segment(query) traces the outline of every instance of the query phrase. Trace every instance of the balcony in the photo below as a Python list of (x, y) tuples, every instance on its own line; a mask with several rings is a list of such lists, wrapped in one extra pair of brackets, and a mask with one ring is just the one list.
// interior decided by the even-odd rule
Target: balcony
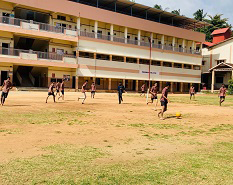
[(49, 24), (42, 23), (33, 21), (34, 20), (26, 20), (15, 18), (8, 17), (2, 16), (0, 16), (0, 24), (2, 24), (14, 26), (20, 27), (24, 29), (35, 30), (41, 31), (50, 32), (58, 34), (61, 34), (74, 37), (77, 37), (77, 31), (72, 29), (65, 28), (60, 26), (53, 26)]
[[(146, 47), (150, 47), (150, 43), (148, 42), (135, 40), (122, 38), (123, 37), (109, 36), (111, 35), (96, 34), (94, 32), (80, 31), (79, 30), (80, 36), (92, 38), (103, 40), (128, 44), (142, 46)], [(180, 47), (176, 47), (164, 44), (154, 44), (153, 42), (152, 47), (153, 48), (155, 48), (163, 50), (178, 52), (183, 53), (198, 55), (201, 55), (201, 52), (197, 50), (193, 50)]]
[(9, 48), (0, 47), (0, 53), (1, 57), (9, 57), (18, 58), (18, 57), (22, 59), (38, 60), (41, 59), (53, 61), (69, 63), (74, 64), (76, 64), (76, 56), (72, 55), (63, 54), (63, 55), (55, 53), (49, 52), (44, 52), (28, 50), (23, 50), (19, 49)]

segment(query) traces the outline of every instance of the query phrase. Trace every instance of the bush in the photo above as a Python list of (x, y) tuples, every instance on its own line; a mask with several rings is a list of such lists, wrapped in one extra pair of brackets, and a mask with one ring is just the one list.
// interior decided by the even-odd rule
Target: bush
[(228, 90), (228, 94), (233, 95), (233, 79), (229, 80)]

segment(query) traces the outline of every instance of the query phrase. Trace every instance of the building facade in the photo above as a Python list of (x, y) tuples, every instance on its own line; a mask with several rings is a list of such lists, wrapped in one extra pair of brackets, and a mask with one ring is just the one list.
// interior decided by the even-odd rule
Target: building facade
[(64, 78), (68, 79), (65, 87), (79, 89), (85, 80), (96, 81), (97, 89), (104, 90), (116, 90), (119, 82), (123, 82), (128, 90), (137, 91), (143, 83), (148, 83), (150, 77), (151, 82), (158, 82), (161, 91), (165, 82), (171, 82), (171, 91), (176, 92), (183, 92), (188, 91), (191, 84), (195, 85), (198, 90), (200, 87), (201, 79), (202, 61), (201, 48), (196, 51), (196, 43), (201, 43), (205, 41), (205, 35), (195, 31), (196, 28), (205, 26), (205, 23), (196, 21), (186, 17), (179, 16), (142, 5), (122, 0), (117, 1), (107, 0), (88, 1), (70, 0), (39, 0), (41, 1), (33, 0), (0, 0), (0, 72), (1, 84), (7, 76), (11, 76), (13, 83), (17, 86), (40, 87), (46, 87), (53, 81), (60, 81)]
[(228, 86), (228, 81), (233, 78), (233, 73), (232, 75), (233, 67), (233, 58), (232, 53), (233, 41), (233, 37), (231, 37), (231, 32), (230, 28), (225, 28), (223, 29), (216, 30), (212, 33), (213, 37), (213, 43), (204, 43), (202, 52), (203, 58), (202, 77), (202, 81), (205, 85), (206, 88), (211, 90), (213, 92), (221, 87), (222, 83)]

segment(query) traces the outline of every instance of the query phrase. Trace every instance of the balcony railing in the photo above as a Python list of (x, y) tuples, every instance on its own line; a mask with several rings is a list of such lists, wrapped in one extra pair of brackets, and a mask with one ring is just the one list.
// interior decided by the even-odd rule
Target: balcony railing
[(24, 28), (32, 29), (41, 30), (49, 32), (64, 34), (65, 32), (65, 30), (71, 30), (76, 32), (76, 30), (63, 27), (59, 26), (53, 26), (49, 24), (38, 22), (31, 20), (27, 20), (15, 18), (8, 17), (2, 16), (0, 16), (0, 24), (5, 24), (17, 26), (22, 26)]
[[(98, 39), (111, 41), (116, 42), (125, 43), (127, 44), (138, 45), (146, 47), (150, 47), (150, 43), (148, 42), (135, 40), (127, 39), (120, 37), (113, 36), (100, 34), (98, 33), (96, 37), (94, 32), (80, 31), (80, 36), (88, 37), (90, 38), (94, 38)], [(187, 49), (180, 47), (176, 47), (168, 45), (156, 44), (153, 43), (152, 46), (152, 48), (156, 48), (160, 49), (167, 50), (184, 53), (200, 55), (202, 54), (199, 52), (200, 51)]]
[(71, 58), (75, 58), (77, 57), (73, 55), (63, 54), (63, 55), (55, 53), (49, 52), (44, 52), (29, 50), (23, 50), (19, 49), (9, 48), (0, 47), (0, 55), (5, 55), (16, 56), (20, 56), (20, 53), (23, 53), (36, 54), (38, 59), (56, 60), (60, 60), (62, 61), (64, 57)]

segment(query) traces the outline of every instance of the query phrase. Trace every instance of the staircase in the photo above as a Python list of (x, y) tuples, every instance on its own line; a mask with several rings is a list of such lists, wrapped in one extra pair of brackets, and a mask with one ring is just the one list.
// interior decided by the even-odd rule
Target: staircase
[(31, 73), (31, 72), (33, 68), (34, 67), (23, 66), (19, 66), (17, 70), (17, 73), (16, 73), (18, 81), (17, 85), (19, 86), (26, 87), (34, 87), (35, 83), (34, 85), (35, 82), (33, 77)]

